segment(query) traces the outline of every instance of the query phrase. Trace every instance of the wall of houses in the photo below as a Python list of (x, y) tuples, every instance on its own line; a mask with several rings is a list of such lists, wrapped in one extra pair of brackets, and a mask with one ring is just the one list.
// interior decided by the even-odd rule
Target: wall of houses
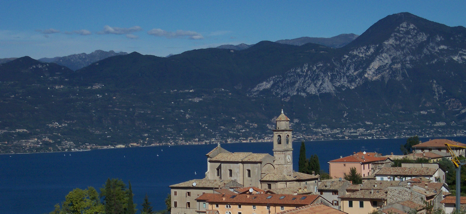
[(211, 189), (205, 188), (207, 189), (198, 188), (200, 189), (191, 188), (193, 189), (181, 188), (172, 188), (171, 191), (171, 214), (195, 214), (197, 209), (197, 203), (195, 199), (202, 195), (204, 193), (214, 193), (214, 191), (211, 187)]
[(360, 163), (358, 162), (345, 162), (347, 163), (341, 162), (330, 162), (329, 165), (329, 172), (331, 177), (334, 178), (344, 178), (344, 173), (347, 174), (349, 174), (351, 168), (355, 167), (358, 173), (362, 174), (362, 168)]
[[(343, 198), (345, 199), (341, 199), (341, 211), (345, 212), (349, 214), (367, 214), (372, 212), (385, 205), (385, 202), (381, 199), (347, 199)], [(373, 203), (377, 203), (375, 207)]]

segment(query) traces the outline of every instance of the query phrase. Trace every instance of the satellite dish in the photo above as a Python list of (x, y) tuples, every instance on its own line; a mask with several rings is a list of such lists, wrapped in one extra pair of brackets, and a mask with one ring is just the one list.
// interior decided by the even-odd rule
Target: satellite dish
[(250, 188), (249, 191), (251, 193), (253, 193), (253, 188)]
[(196, 182), (193, 182), (192, 186), (196, 186)]

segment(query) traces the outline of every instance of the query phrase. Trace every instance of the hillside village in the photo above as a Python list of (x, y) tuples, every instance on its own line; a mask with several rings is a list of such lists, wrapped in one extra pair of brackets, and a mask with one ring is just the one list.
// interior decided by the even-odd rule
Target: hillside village
[[(203, 179), (195, 179), (171, 185), (171, 214), (268, 214), (275, 213), (286, 214), (312, 213), (325, 214), (412, 213), (454, 213), (456, 196), (451, 194), (451, 190), (447, 183), (447, 174), (437, 162), (454, 157), (466, 157), (465, 144), (443, 139), (436, 139), (416, 144), (408, 155), (381, 154), (357, 150), (348, 156), (329, 161), (329, 175), (331, 179), (322, 179), (318, 173), (313, 172), (309, 174), (293, 171), (292, 154), (293, 131), (290, 126), (290, 119), (282, 112), (277, 118), (272, 137), (274, 155), (248, 152), (230, 152), (219, 145), (207, 153), (207, 170)], [(354, 183), (345, 179), (346, 175), (352, 174), (351, 169), (361, 177), (362, 183)], [(401, 163), (401, 167), (393, 167), (393, 163), (398, 160), (416, 160), (424, 159), (423, 163)], [(465, 213), (466, 197), (460, 198), (461, 212)]]

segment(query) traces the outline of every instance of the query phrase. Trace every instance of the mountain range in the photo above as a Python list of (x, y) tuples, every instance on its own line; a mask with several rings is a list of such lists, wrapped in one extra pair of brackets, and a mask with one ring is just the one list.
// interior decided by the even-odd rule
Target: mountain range
[(302, 40), (274, 42), (265, 41), (249, 45), (194, 50), (167, 57), (159, 57), (135, 53), (117, 55), (96, 61), (78, 70), (52, 63), (44, 63), (25, 56), (0, 65), (0, 114), (0, 153), (14, 152), (63, 151), (69, 149), (87, 149), (111, 145), (135, 143), (139, 145), (205, 143), (249, 141), (269, 141), (276, 117), (282, 109), (291, 120), (295, 140), (399, 138), (416, 135), (422, 137), (465, 136), (465, 44), (466, 38), (465, 27), (450, 27), (424, 19), (409, 13), (398, 13), (381, 19), (356, 38), (348, 37), (348, 43), (335, 46), (312, 43), (301, 44)]

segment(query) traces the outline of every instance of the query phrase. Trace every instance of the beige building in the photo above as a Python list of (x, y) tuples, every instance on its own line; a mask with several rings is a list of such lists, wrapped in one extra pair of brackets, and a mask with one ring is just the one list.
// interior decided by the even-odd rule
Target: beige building
[(333, 178), (344, 178), (344, 174), (349, 174), (351, 168), (356, 168), (357, 173), (361, 175), (363, 179), (372, 176), (375, 170), (371, 170), (373, 169), (375, 164), (380, 165), (389, 159), (388, 157), (383, 157), (380, 153), (367, 152), (359, 152), (352, 155), (333, 160), (329, 161), (329, 175)]
[[(230, 152), (223, 148), (219, 145), (207, 154), (207, 170), (205, 174), (205, 178), (198, 180), (194, 186), (194, 182), (189, 181), (178, 184), (170, 185), (171, 191), (172, 214), (194, 214), (196, 209), (193, 206), (195, 198), (203, 193), (216, 193), (215, 189), (219, 189), (231, 187), (237, 184), (244, 187), (255, 187), (270, 191), (286, 189), (295, 189), (306, 190), (306, 192), (315, 192), (317, 189), (317, 183), (319, 179), (319, 175), (311, 175), (293, 171), (293, 164), (292, 159), (293, 155), (292, 142), (293, 144), (292, 130), (290, 126), (290, 120), (283, 112), (276, 118), (276, 125), (273, 131), (273, 151), (274, 157), (266, 153), (236, 152)], [(201, 188), (199, 183), (203, 183), (203, 188)], [(186, 196), (189, 192), (190, 196)]]
[(367, 214), (379, 209), (386, 205), (386, 192), (382, 190), (361, 190), (356, 192), (345, 195), (340, 197), (341, 199), (341, 211), (351, 214)]
[[(451, 156), (445, 144), (455, 145), (451, 147), (451, 148), (456, 156), (461, 156), (465, 157), (466, 155), (466, 144), (461, 143), (445, 139), (433, 139), (435, 140), (430, 140), (426, 142), (415, 145), (412, 147), (413, 151), (413, 153), (418, 153), (431, 152), (440, 155), (444, 157), (449, 157), (449, 160)], [(463, 147), (465, 148), (460, 148)]]

